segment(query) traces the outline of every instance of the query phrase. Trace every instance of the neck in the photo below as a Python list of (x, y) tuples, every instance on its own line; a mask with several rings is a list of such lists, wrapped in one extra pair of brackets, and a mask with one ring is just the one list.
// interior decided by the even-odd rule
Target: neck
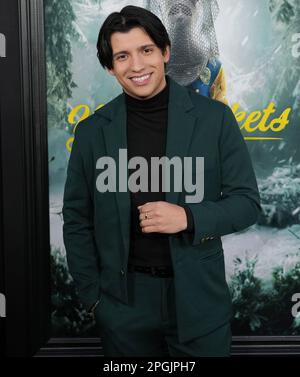
[(124, 91), (127, 105), (131, 108), (147, 109), (154, 108), (159, 108), (160, 106), (164, 106), (168, 103), (169, 91), (169, 78), (165, 76), (165, 84), (163, 88), (154, 95), (150, 97), (144, 98), (146, 97), (134, 97), (130, 95)]

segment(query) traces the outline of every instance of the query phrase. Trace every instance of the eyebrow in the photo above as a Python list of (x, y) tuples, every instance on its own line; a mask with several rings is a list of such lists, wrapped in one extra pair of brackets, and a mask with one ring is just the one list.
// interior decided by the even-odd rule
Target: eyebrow
[[(118, 55), (122, 54), (126, 54), (129, 52), (125, 50), (121, 50), (123, 51), (119, 51), (113, 54), (113, 58), (114, 58)], [(139, 50), (143, 50), (144, 48), (151, 47), (155, 47), (155, 44), (147, 44), (142, 46), (141, 47), (140, 45)]]

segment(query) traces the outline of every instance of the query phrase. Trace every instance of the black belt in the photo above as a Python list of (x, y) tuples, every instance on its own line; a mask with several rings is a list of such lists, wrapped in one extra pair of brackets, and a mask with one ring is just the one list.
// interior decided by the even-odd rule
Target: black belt
[(173, 268), (170, 266), (140, 266), (129, 264), (128, 266), (128, 270), (129, 272), (133, 272), (135, 271), (144, 273), (149, 274), (154, 277), (173, 277), (174, 275)]

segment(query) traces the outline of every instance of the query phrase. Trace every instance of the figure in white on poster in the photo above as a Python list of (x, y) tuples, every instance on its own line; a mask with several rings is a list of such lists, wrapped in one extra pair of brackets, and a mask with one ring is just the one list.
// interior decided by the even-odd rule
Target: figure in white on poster
[(182, 0), (178, 1), (162, 0), (148, 0), (146, 6), (161, 19), (167, 30), (172, 44), (172, 51), (170, 61), (167, 68), (167, 73), (176, 81), (180, 84), (191, 88), (199, 94), (227, 103), (226, 94), (226, 84), (224, 70), (223, 66), (218, 58), (219, 52), (214, 23), (219, 12), (218, 4), (216, 0)]

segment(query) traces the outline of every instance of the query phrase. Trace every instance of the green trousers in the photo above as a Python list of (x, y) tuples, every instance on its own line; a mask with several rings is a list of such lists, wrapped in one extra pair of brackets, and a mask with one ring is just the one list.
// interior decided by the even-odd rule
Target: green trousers
[(123, 304), (110, 295), (103, 293), (100, 301), (95, 310), (95, 318), (98, 332), (102, 340), (104, 356), (111, 357), (119, 356), (130, 357), (161, 357), (185, 357), (218, 356), (222, 357), (230, 356), (231, 338), (231, 330), (230, 323), (221, 326), (210, 333), (183, 343), (179, 343), (177, 333), (177, 325), (175, 303), (174, 278), (168, 278), (155, 277), (139, 272), (128, 272), (128, 282), (129, 304)]

